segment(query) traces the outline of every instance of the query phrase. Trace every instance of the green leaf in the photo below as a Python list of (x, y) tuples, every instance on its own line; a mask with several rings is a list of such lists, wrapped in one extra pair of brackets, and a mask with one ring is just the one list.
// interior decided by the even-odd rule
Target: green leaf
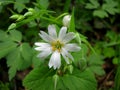
[(11, 67), (8, 72), (9, 76), (9, 80), (10, 80), (15, 76), (17, 71), (15, 67)]
[(84, 44), (81, 44), (80, 48), (81, 46), (81, 50), (80, 51), (76, 53), (72, 53), (72, 54), (74, 58), (74, 62), (73, 63), (78, 67), (81, 69), (84, 69), (86, 67), (87, 63), (87, 61), (85, 57), (88, 51), (88, 47)]
[(99, 7), (100, 5), (98, 1), (96, 0), (88, 0), (91, 2), (86, 4), (85, 8), (90, 9), (95, 9)]
[(117, 72), (115, 78), (115, 86), (114, 90), (120, 90), (120, 64), (117, 69)]
[(36, 68), (30, 72), (27, 76), (27, 78), (26, 76), (23, 82), (23, 85), (27, 87), (29, 89), (36, 90), (40, 90), (42, 87), (42, 90), (48, 90), (49, 87), (49, 90), (54, 90), (54, 84), (52, 76), (54, 75), (54, 71), (49, 69), (48, 66), (44, 67), (46, 66), (43, 66)]
[(7, 59), (7, 64), (9, 68), (10, 66), (9, 73), (9, 79), (11, 80), (14, 76), (16, 74), (11, 73), (14, 72), (14, 73), (18, 70), (23, 70), (30, 66), (31, 64), (32, 55), (31, 51), (32, 51), (30, 47), (27, 43), (23, 43), (23, 44), (16, 48), (11, 52), (8, 54)]
[(16, 44), (10, 41), (6, 41), (1, 43), (0, 41), (0, 58), (3, 58), (4, 57), (10, 52), (17, 46)]
[(120, 12), (118, 8), (117, 9), (118, 3), (118, 2), (111, 0), (105, 0), (106, 2), (106, 3), (102, 5), (102, 9), (108, 12), (109, 14), (114, 15), (116, 13)]
[(24, 43), (21, 45), (21, 49), (19, 50), (23, 50), (21, 52), (21, 54), (24, 59), (25, 60), (29, 60), (27, 61), (31, 60), (32, 56), (32, 49), (28, 43)]
[(115, 50), (111, 47), (105, 47), (103, 51), (104, 57), (106, 57), (110, 58), (114, 56), (115, 56)]
[[(94, 75), (90, 70), (86, 70), (82, 72), (80, 70), (76, 69), (75, 68), (72, 74), (66, 74), (62, 76), (57, 76), (60, 78), (57, 81), (56, 90), (87, 90), (89, 87), (89, 90), (96, 90), (96, 81), (94, 77)], [(27, 75), (27, 78), (26, 76), (23, 82), (23, 84), (27, 89), (34, 90), (40, 90), (42, 87), (42, 90), (48, 90), (49, 87), (49, 90), (54, 90), (54, 82), (53, 77), (55, 73), (52, 69), (48, 69), (48, 67), (42, 66), (38, 68), (36, 68)]]
[(23, 9), (25, 9), (25, 4), (30, 2), (28, 1), (30, 0), (14, 0), (16, 1), (14, 5), (14, 9), (16, 9), (19, 13), (22, 12)]
[(10, 32), (10, 36), (13, 41), (15, 41), (20, 42), (22, 39), (22, 35), (20, 31), (15, 30), (11, 30)]
[[(40, 66), (43, 60), (39, 60), (41, 59), (37, 57), (37, 54), (39, 53), (35, 53), (33, 54), (32, 63), (33, 67), (35, 68)], [(34, 52), (36, 52), (35, 50)]]
[(4, 31), (0, 30), (0, 42), (4, 41), (8, 41), (9, 36), (8, 38), (8, 36)]
[(47, 9), (49, 4), (49, 0), (35, 0), (37, 1), (37, 5), (38, 3), (42, 9)]
[(99, 17), (99, 18), (103, 18), (108, 17), (108, 13), (107, 15), (106, 11), (102, 10), (95, 10), (93, 13), (93, 15)]
[(72, 14), (69, 27), (69, 31), (71, 32), (75, 32), (75, 27), (74, 14), (74, 9), (73, 7)]
[(103, 66), (104, 62), (101, 56), (93, 54), (91, 54), (88, 58), (88, 68), (94, 73), (101, 76), (105, 74), (105, 72), (103, 68), (102, 69), (102, 64)]

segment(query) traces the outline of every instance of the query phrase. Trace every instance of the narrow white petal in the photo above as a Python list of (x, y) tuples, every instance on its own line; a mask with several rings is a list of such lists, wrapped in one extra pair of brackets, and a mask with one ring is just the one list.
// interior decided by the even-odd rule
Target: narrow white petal
[(61, 53), (67, 64), (69, 64), (70, 63), (68, 57), (65, 56), (67, 55), (63, 52), (61, 52)]
[(79, 51), (81, 49), (77, 44), (73, 43), (74, 44), (67, 44), (63, 47), (68, 51), (73, 52)]
[(49, 68), (53, 67), (55, 69), (59, 69), (61, 65), (61, 60), (60, 53), (57, 51), (55, 51), (52, 55), (51, 57), (48, 65), (49, 65)]
[(72, 32), (70, 32), (65, 35), (67, 36), (65, 36), (63, 41), (64, 43), (68, 43), (70, 41), (75, 38), (75, 34)]
[(52, 52), (51, 48), (47, 48), (49, 49), (46, 49), (39, 54), (38, 53), (38, 57), (41, 57), (39, 58), (44, 59), (48, 57)]
[(45, 51), (43, 50), (48, 49), (52, 46), (51, 45), (47, 43), (43, 43), (37, 42), (34, 44), (39, 47), (34, 48), (36, 49), (34, 50), (41, 51)]
[(45, 47), (49, 47), (50, 45), (51, 44), (47, 43), (36, 42), (35, 45), (38, 46)]
[(74, 60), (73, 56), (64, 48), (62, 48), (62, 52), (64, 55), (72, 60)]
[(40, 36), (44, 41), (49, 42), (53, 41), (53, 38), (43, 31), (39, 31), (42, 33), (39, 33)]
[(54, 25), (49, 25), (48, 27), (48, 31), (49, 35), (56, 39), (57, 37), (56, 29)]
[(61, 40), (63, 40), (65, 36), (67, 31), (67, 27), (62, 27), (59, 33), (58, 39), (59, 38)]

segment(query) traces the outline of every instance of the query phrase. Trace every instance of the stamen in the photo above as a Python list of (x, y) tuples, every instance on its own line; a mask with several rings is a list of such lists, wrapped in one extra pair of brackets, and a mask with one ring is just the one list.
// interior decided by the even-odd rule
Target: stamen
[(52, 44), (52, 49), (53, 51), (58, 50), (58, 52), (61, 52), (61, 48), (62, 48), (64, 44), (62, 43), (58, 40), (54, 42), (52, 42), (51, 46)]

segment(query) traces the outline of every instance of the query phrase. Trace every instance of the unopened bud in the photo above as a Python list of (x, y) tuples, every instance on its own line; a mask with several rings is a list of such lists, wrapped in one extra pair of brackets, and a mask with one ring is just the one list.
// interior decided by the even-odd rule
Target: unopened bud
[(32, 8), (28, 8), (29, 13), (30, 12), (34, 12), (34, 9)]
[(54, 82), (54, 86), (55, 90), (56, 90), (57, 83), (59, 79), (59, 77), (56, 73), (53, 77)]
[(12, 30), (12, 29), (16, 28), (16, 23), (12, 23), (8, 28), (8, 30)]
[(31, 12), (27, 12), (23, 15), (26, 17), (26, 16), (30, 16), (34, 14)]
[(14, 19), (18, 19), (20, 15), (16, 14), (14, 15), (13, 15), (9, 18)]
[(15, 21), (20, 21), (24, 19), (25, 17), (22, 15), (20, 15), (18, 19)]
[(71, 18), (71, 15), (67, 15), (63, 17), (63, 24), (64, 26), (69, 27), (70, 22)]
[(70, 66), (69, 64), (68, 69), (70, 73), (71, 75), (73, 71), (73, 66), (71, 64)]

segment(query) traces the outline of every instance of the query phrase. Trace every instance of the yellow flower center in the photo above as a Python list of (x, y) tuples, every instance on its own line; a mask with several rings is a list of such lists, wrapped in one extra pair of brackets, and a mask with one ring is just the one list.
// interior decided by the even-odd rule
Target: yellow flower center
[(51, 46), (52, 44), (52, 49), (53, 51), (58, 50), (58, 52), (61, 52), (61, 48), (65, 45), (58, 40), (54, 42), (52, 42)]

